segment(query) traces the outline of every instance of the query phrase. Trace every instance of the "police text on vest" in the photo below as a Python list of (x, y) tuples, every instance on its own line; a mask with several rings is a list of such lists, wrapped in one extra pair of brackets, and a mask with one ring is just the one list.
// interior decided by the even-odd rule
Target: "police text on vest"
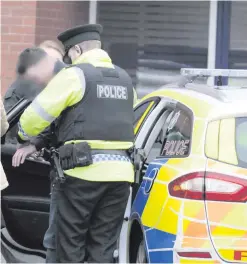
[(97, 97), (99, 98), (103, 98), (116, 99), (127, 100), (128, 98), (127, 88), (122, 86), (104, 85), (97, 85)]

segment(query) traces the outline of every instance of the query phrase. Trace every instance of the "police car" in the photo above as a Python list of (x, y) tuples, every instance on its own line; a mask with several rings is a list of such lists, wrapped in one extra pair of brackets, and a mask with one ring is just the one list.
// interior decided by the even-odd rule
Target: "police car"
[(135, 108), (136, 118), (135, 122), (136, 148), (141, 149), (142, 161), (137, 172), (140, 182), (139, 188), (134, 188), (126, 213), (126, 217), (120, 239), (119, 252), (119, 262), (154, 263), (247, 263), (247, 81), (245, 87), (218, 86), (224, 81), (224, 77), (237, 78), (247, 78), (247, 71), (194, 69), (181, 69), (182, 75), (189, 78), (197, 76), (204, 77), (216, 77), (218, 85), (212, 87), (204, 84), (188, 83), (181, 87), (177, 85), (169, 85), (146, 96)]
[[(183, 85), (169, 85), (150, 94), (142, 99), (135, 108), (135, 144), (138, 151), (139, 160), (136, 173), (136, 182), (131, 189), (131, 193), (127, 207), (118, 246), (114, 254), (117, 263), (125, 263), (247, 263), (247, 257), (247, 107), (247, 87), (211, 86), (189, 82)], [(2, 141), (2, 163), (6, 172), (10, 185), (2, 194), (2, 210), (4, 221), (1, 226), (2, 244), (2, 253), (8, 262), (20, 262), (41, 263), (45, 261), (45, 252), (42, 245), (44, 234), (48, 226), (49, 206), (49, 162), (28, 159), (20, 168), (13, 168), (11, 162), (16, 147)], [(221, 81), (224, 77), (239, 78), (247, 77), (247, 71), (191, 69), (182, 69), (181, 74), (190, 80), (192, 76), (209, 77), (222, 76), (217, 80)], [(28, 101), (22, 100), (8, 113), (8, 119), (12, 130)], [(124, 92), (118, 93), (114, 87), (109, 94), (114, 93), (124, 96)], [(108, 94), (100, 86), (99, 94)]]

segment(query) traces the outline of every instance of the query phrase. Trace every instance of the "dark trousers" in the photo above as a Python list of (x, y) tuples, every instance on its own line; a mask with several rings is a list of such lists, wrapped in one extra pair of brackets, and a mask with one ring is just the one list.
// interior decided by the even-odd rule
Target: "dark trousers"
[(56, 225), (57, 205), (57, 191), (59, 187), (59, 183), (54, 180), (56, 175), (53, 169), (50, 173), (51, 183), (51, 187), (50, 204), (49, 225), (49, 226), (45, 234), (43, 244), (46, 249), (47, 249), (46, 254), (46, 263), (56, 263)]
[(130, 184), (126, 182), (94, 182), (82, 180), (74, 177), (66, 176), (66, 182), (61, 184), (57, 194), (57, 234), (56, 238), (57, 242), (57, 263), (79, 263), (85, 261), (85, 255), (87, 254), (86, 262), (103, 263), (109, 263), (113, 262), (113, 253), (116, 248), (129, 195), (129, 188)]

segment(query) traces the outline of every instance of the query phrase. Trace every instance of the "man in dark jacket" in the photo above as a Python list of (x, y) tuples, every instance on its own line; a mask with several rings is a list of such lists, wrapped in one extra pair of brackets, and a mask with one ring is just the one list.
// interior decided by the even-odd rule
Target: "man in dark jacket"
[[(14, 106), (23, 98), (27, 99), (31, 101), (41, 92), (44, 87), (44, 85), (37, 83), (30, 80), (26, 80), (18, 76), (17, 78), (10, 86), (6, 92), (4, 99), (4, 106), (7, 113), (13, 106)], [(55, 72), (59, 72), (64, 65), (62, 62), (64, 54), (64, 47), (60, 42), (56, 41), (46, 40), (38, 46), (45, 51), (49, 56), (53, 57), (58, 60), (58, 62), (54, 70)], [(16, 134), (17, 126), (7, 133), (5, 139), (7, 143), (17, 144)], [(38, 58), (33, 57), (34, 62)], [(45, 137), (48, 133), (44, 133)]]
[[(46, 233), (45, 232), (44, 243), (43, 241), (44, 246), (47, 250), (46, 261), (48, 263), (52, 263), (56, 262), (56, 254), (55, 237), (56, 223), (55, 225), (56, 205), (56, 195), (58, 186), (55, 180), (56, 176), (56, 172), (52, 168), (50, 173), (51, 185), (51, 192), (50, 207), (49, 226)], [(43, 148), (50, 148), (51, 144), (52, 137), (50, 127), (49, 127), (40, 134), (30, 140), (29, 144), (23, 145), (17, 150), (13, 157), (12, 163), (14, 167), (17, 167), (24, 163), (26, 158), (31, 155), (34, 155)], [(60, 62), (55, 65), (54, 73), (58, 73), (65, 65), (64, 63)], [(40, 76), (41, 79), (44, 76)]]
[[(51, 170), (50, 174), (51, 182), (51, 195), (50, 208), (49, 227), (45, 235), (44, 240), (44, 245), (47, 251), (46, 263), (54, 263), (55, 261), (55, 224), (54, 218), (56, 213), (56, 191), (55, 186), (53, 181), (56, 175), (54, 170)], [(28, 145), (22, 146), (18, 149), (14, 155), (13, 160), (13, 166), (18, 166), (23, 163), (28, 156), (35, 153), (45, 147), (49, 147), (51, 142), (51, 132), (49, 127), (39, 135), (31, 139)], [(22, 98), (27, 98), (32, 101), (39, 93), (44, 87), (46, 85), (37, 84), (20, 78), (17, 82), (17, 89), (12, 89), (21, 95), (21, 97), (12, 99), (12, 106), (17, 98), (17, 102)], [(54, 73), (58, 73), (65, 65), (62, 61), (63, 57), (61, 56), (59, 57), (56, 51), (56, 47), (53, 46), (51, 41), (47, 41), (38, 46), (42, 49), (46, 51), (51, 57), (55, 57), (59, 61), (55, 64)], [(16, 141), (16, 132), (14, 129), (13, 135)], [(26, 91), (25, 95), (20, 93), (25, 90)], [(20, 87), (22, 84), (27, 86)], [(63, 55), (63, 51), (61, 54)], [(32, 59), (32, 55), (30, 59)]]
[[(4, 106), (7, 112), (20, 100), (23, 98), (30, 99), (28, 100), (33, 100), (36, 95), (39, 94), (44, 87), (41, 85), (31, 81), (23, 79), (18, 76), (17, 78), (11, 85), (8, 89), (4, 97)], [(53, 57), (59, 61), (62, 62), (64, 54), (64, 49), (61, 43), (54, 41), (44, 41), (38, 46), (45, 51), (48, 55)], [(58, 66), (58, 69), (53, 69), (58, 72), (60, 69)], [(33, 60), (35, 60), (35, 57), (33, 57)]]
[[(32, 101), (38, 94), (43, 88), (43, 86), (35, 83), (31, 81), (19, 78), (17, 78), (11, 85), (8, 89), (4, 97), (4, 99), (3, 103), (7, 113), (23, 98), (28, 99)], [(16, 134), (17, 128), (17, 124), (15, 127), (8, 132), (7, 133), (5, 139), (6, 143), (17, 144)]]
[(7, 112), (19, 101), (23, 98), (27, 98), (28, 99), (33, 100), (36, 95), (41, 91), (43, 87), (42, 86), (28, 80), (23, 79), (21, 78), (17, 78), (10, 86), (7, 91), (4, 97), (4, 106)]

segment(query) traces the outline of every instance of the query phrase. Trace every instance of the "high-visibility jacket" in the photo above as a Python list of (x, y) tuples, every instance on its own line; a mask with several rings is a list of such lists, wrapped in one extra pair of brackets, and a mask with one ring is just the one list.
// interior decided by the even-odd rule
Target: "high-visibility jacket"
[(56, 126), (57, 145), (61, 145), (65, 142), (71, 140), (96, 140), (113, 141), (134, 142), (134, 132), (133, 125), (134, 121), (133, 102), (133, 87), (131, 78), (126, 72), (126, 71), (114, 65), (114, 69), (110, 68), (94, 67), (93, 65), (86, 63), (67, 66), (70, 67), (76, 67), (76, 71), (83, 71), (86, 90), (83, 99), (74, 106), (66, 109), (63, 113)]
[[(19, 135), (22, 140), (27, 140), (31, 137), (37, 135), (52, 123), (66, 109), (75, 105), (83, 99), (85, 90), (82, 90), (82, 86), (80, 74), (84, 75), (82, 71), (75, 71), (76, 66), (62, 70), (51, 80), (47, 86), (35, 99), (29, 107), (25, 110), (20, 119), (19, 126)], [(65, 174), (90, 181), (126, 181), (133, 182), (134, 178), (134, 174), (133, 165), (126, 159), (107, 159), (103, 158), (99, 159), (90, 166), (65, 171)], [(89, 63), (96, 67), (110, 68), (114, 67), (108, 54), (104, 51), (100, 49), (95, 49), (85, 53), (76, 60), (73, 64)], [(129, 149), (134, 144), (131, 142), (111, 141), (99, 140), (87, 140), (92, 149), (110, 149), (114, 150), (125, 149)], [(81, 140), (73, 140), (65, 143), (75, 142), (73, 143), (81, 142)]]

